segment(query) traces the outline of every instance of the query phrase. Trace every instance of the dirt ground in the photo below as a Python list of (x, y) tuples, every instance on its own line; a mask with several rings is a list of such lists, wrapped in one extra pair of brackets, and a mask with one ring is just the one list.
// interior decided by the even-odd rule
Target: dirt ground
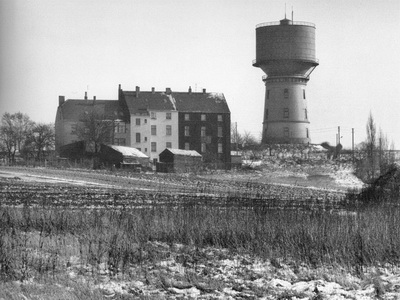
[[(362, 279), (341, 268), (323, 267), (313, 268), (293, 262), (257, 258), (239, 253), (232, 253), (225, 249), (206, 248), (200, 249), (187, 245), (170, 245), (153, 241), (148, 244), (148, 251), (158, 253), (160, 258), (148, 265), (133, 267), (131, 271), (135, 278), (126, 278), (108, 273), (106, 266), (98, 266), (94, 277), (90, 266), (82, 265), (77, 256), (70, 256), (68, 271), (56, 284), (42, 291), (44, 285), (35, 279), (22, 282), (0, 283), (0, 299), (8, 299), (9, 294), (14, 299), (85, 299), (77, 296), (76, 289), (88, 288), (97, 293), (99, 299), (303, 299), (400, 299), (400, 272), (398, 268), (385, 266), (366, 269)], [(339, 195), (351, 188), (362, 188), (362, 183), (352, 173), (351, 167), (347, 165), (329, 164), (324, 165), (270, 164), (262, 167), (243, 171), (216, 172), (208, 174), (194, 175), (158, 174), (127, 174), (96, 171), (0, 167), (0, 182), (3, 189), (18, 183), (35, 186), (72, 187), (86, 187), (98, 191), (140, 190), (158, 192), (163, 191), (211, 192), (226, 192), (235, 186), (243, 192), (250, 192), (267, 184), (278, 189), (267, 188), (269, 192), (276, 193), (295, 191), (297, 196), (304, 195), (304, 191), (318, 192)], [(42, 294), (38, 298), (31, 295)]]

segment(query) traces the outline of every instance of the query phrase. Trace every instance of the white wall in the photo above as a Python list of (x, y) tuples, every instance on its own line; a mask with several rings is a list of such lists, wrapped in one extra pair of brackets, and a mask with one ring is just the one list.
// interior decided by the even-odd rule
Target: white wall
[[(166, 147), (166, 142), (171, 142), (171, 148), (178, 148), (178, 111), (149, 111), (149, 115), (131, 115), (131, 147), (137, 148), (145, 154), (149, 156), (151, 160), (155, 159), (159, 160), (159, 155)], [(151, 152), (151, 142), (156, 142), (157, 147), (156, 152)], [(171, 125), (171, 135), (166, 135), (166, 125)], [(151, 126), (156, 125), (156, 135), (151, 135)], [(136, 143), (136, 133), (140, 133), (141, 137), (140, 143)], [(171, 113), (171, 119), (166, 119), (166, 114), (167, 112)], [(151, 113), (156, 113), (156, 118), (151, 118)], [(136, 125), (136, 119), (140, 119), (140, 125)]]

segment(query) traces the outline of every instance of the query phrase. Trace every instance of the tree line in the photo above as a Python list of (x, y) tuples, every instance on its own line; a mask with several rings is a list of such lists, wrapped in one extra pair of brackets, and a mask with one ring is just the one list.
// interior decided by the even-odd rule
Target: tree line
[(17, 153), (26, 159), (31, 159), (42, 160), (46, 151), (50, 150), (54, 150), (55, 138), (55, 127), (53, 123), (39, 123), (32, 121), (28, 115), (18, 112), (13, 114), (6, 112), (1, 116), (0, 133), (0, 151), (6, 154), (9, 162), (13, 164), (16, 162), (16, 155)]

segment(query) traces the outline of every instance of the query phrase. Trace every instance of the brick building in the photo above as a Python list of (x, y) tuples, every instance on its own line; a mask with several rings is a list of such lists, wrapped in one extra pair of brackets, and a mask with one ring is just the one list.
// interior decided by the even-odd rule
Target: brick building
[(109, 144), (134, 147), (148, 155), (153, 162), (157, 161), (160, 153), (167, 148), (172, 148), (190, 150), (195, 150), (203, 156), (205, 162), (218, 162), (230, 165), (230, 111), (223, 93), (207, 93), (205, 89), (200, 92), (192, 92), (191, 88), (186, 92), (172, 92), (169, 87), (164, 91), (157, 91), (153, 88), (149, 91), (141, 91), (138, 86), (132, 91), (123, 91), (120, 84), (118, 88), (118, 100), (88, 100), (85, 93), (85, 99), (77, 100), (65, 100), (64, 96), (60, 96), (56, 119), (56, 150), (65, 145), (80, 141), (74, 129), (80, 121), (83, 112), (94, 109), (98, 111), (106, 118), (112, 121), (113, 126), (110, 130)]

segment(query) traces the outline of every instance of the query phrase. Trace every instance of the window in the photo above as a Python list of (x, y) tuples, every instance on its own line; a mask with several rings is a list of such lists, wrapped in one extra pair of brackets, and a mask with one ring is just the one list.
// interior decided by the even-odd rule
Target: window
[(304, 109), (305, 117), (305, 119), (308, 119), (307, 110), (308, 109)]
[(223, 137), (223, 128), (220, 126), (218, 126), (218, 137)]
[(147, 137), (144, 137), (144, 141), (147, 142)]
[(151, 152), (157, 152), (157, 146), (156, 142), (151, 142)]
[(152, 112), (150, 113), (151, 119), (156, 119), (156, 112)]
[(136, 125), (139, 126), (141, 125), (141, 119), (140, 118), (136, 118)]
[(125, 146), (126, 142), (125, 138), (115, 138), (114, 141), (114, 145), (123, 146)]
[(117, 122), (115, 126), (114, 131), (116, 133), (125, 133), (126, 131), (126, 126), (124, 122)]
[(184, 117), (184, 118), (185, 121), (189, 121), (190, 119), (190, 115), (189, 114), (185, 114)]
[(136, 143), (140, 143), (141, 141), (141, 134), (140, 133), (136, 133)]
[(205, 137), (206, 135), (206, 128), (207, 127), (203, 126), (201, 128), (201, 137)]
[(145, 148), (145, 152), (147, 152), (147, 148)]
[(201, 143), (201, 152), (204, 153), (206, 152), (206, 143)]
[(201, 114), (201, 121), (206, 121), (206, 115), (205, 114)]
[(190, 145), (187, 141), (185, 144), (185, 150), (190, 150)]
[(289, 118), (289, 108), (284, 108), (283, 118)]
[(156, 125), (151, 125), (151, 135), (157, 135)]
[(190, 136), (189, 126), (185, 126), (184, 129), (184, 136)]
[(144, 119), (144, 123), (147, 124), (147, 119)]
[(223, 116), (219, 114), (217, 118), (218, 122), (222, 122), (223, 120)]
[(166, 142), (166, 148), (172, 148), (172, 143), (170, 142)]
[(222, 143), (218, 143), (218, 153), (223, 153), (223, 147)]
[(306, 99), (306, 92), (304, 88), (303, 91), (303, 99)]
[(172, 126), (170, 125), (166, 125), (166, 135), (171, 135), (172, 133)]
[(270, 97), (270, 90), (267, 90), (267, 99), (271, 98)]
[(141, 151), (141, 148), (135, 148), (140, 151)]
[(289, 137), (289, 128), (288, 127), (284, 127), (284, 137)]
[(171, 120), (171, 113), (169, 112), (166, 113), (166, 118), (167, 120)]
[(306, 137), (309, 138), (309, 130), (310, 129), (306, 128)]
[(286, 89), (284, 89), (284, 98), (289, 98), (289, 91), (286, 87)]

